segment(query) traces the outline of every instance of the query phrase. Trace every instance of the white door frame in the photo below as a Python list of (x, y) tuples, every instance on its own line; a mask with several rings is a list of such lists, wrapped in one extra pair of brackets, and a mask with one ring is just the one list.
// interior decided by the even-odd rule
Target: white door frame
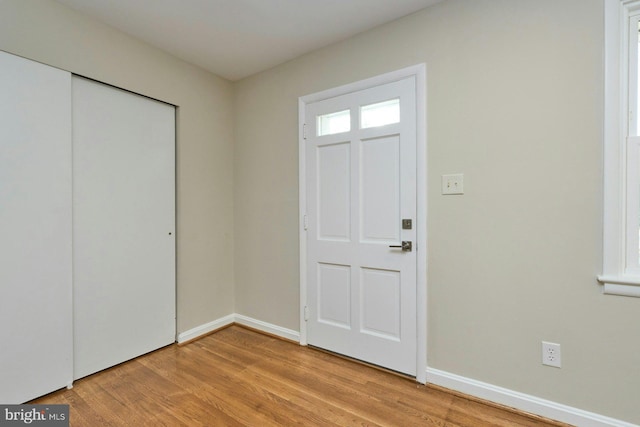
[(416, 303), (417, 359), (416, 380), (420, 383), (426, 384), (427, 352), (427, 190), (426, 109), (426, 65), (423, 63), (335, 88), (300, 97), (299, 102), (299, 217), (300, 277), (300, 345), (307, 345), (307, 331), (305, 314), (308, 292), (306, 256), (307, 256), (307, 240), (305, 222), (307, 201), (306, 186), (306, 151), (304, 123), (307, 104), (411, 77), (416, 77), (416, 148), (417, 172), (416, 176), (417, 204), (417, 216), (416, 220), (417, 234), (417, 284)]

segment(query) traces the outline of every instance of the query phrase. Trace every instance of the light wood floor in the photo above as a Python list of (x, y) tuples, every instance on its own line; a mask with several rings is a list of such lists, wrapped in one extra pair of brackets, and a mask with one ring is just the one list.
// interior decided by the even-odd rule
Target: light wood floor
[(403, 426), (556, 426), (561, 424), (526, 416), (471, 400), (434, 387), (419, 385), (410, 380), (322, 352), (251, 331), (236, 325), (183, 346), (172, 345), (75, 382), (74, 389), (58, 391), (30, 403), (44, 404), (70, 404), (71, 426), (135, 425), (242, 426)]

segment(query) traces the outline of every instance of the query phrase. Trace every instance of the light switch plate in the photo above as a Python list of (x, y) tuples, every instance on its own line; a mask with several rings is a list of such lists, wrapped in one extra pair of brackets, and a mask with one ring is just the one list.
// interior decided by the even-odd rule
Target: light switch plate
[(464, 194), (463, 185), (463, 174), (450, 174), (446, 175), (442, 175), (442, 195), (459, 195)]

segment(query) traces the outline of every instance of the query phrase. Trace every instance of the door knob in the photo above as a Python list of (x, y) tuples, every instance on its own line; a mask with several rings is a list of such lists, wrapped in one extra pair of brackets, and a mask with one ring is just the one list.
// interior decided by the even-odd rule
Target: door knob
[(412, 242), (410, 241), (402, 241), (402, 244), (400, 245), (391, 245), (388, 247), (393, 248), (400, 248), (405, 252), (411, 252), (412, 250)]

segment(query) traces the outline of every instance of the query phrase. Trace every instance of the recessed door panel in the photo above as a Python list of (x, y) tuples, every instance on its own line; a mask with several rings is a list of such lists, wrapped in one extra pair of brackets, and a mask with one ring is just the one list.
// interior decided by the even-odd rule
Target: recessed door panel
[(318, 203), (318, 239), (333, 241), (350, 241), (350, 192), (351, 173), (350, 150), (350, 144), (347, 142), (336, 144), (317, 146), (317, 167)]
[(400, 287), (401, 283), (399, 271), (394, 271), (366, 268), (361, 269), (361, 312), (362, 316), (361, 327), (362, 332), (386, 339), (399, 341), (400, 337), (401, 313), (400, 299), (401, 291)]
[(351, 271), (349, 266), (337, 265), (320, 263), (318, 266), (318, 320), (324, 323), (348, 329), (351, 324), (351, 302)]
[(361, 173), (360, 186), (362, 204), (360, 205), (361, 241), (366, 242), (374, 242), (391, 243), (400, 240), (401, 219), (400, 214), (400, 193), (401, 189), (400, 176), (400, 146), (399, 135), (394, 135), (362, 140), (360, 144), (360, 163)]

